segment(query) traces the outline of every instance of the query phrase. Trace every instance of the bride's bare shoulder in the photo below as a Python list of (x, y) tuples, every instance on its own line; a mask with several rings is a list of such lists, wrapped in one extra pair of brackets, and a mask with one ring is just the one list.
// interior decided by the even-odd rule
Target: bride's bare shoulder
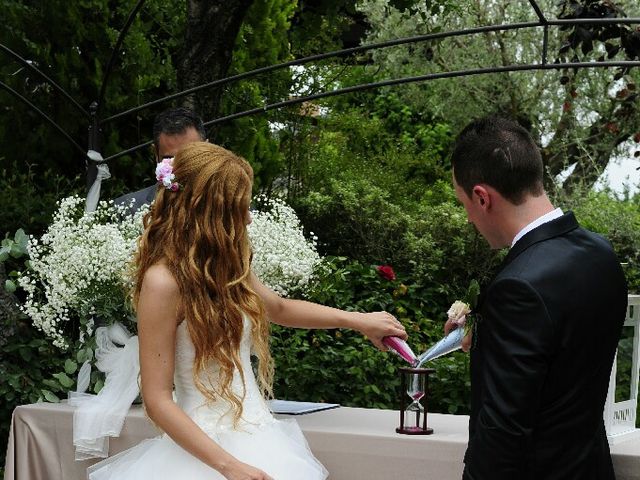
[(175, 279), (166, 265), (162, 263), (157, 263), (148, 268), (148, 269), (145, 273), (142, 283), (142, 291), (145, 291), (149, 293), (172, 296), (177, 294), (179, 291), (178, 285)]

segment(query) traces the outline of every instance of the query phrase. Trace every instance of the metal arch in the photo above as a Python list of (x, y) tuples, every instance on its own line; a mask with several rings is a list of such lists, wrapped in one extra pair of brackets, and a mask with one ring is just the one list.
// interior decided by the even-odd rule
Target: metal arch
[(529, 0), (530, 5), (531, 5), (539, 19), (540, 23), (546, 24), (547, 20), (544, 14), (539, 6), (535, 0)]
[[(137, 14), (143, 5), (145, 0), (139, 0), (129, 14), (126, 22), (120, 32), (113, 50), (108, 64), (104, 74), (97, 102), (93, 102), (89, 111), (83, 108), (68, 92), (52, 79), (30, 62), (12, 50), (4, 44), (0, 44), (0, 50), (12, 57), (17, 62), (33, 71), (42, 78), (64, 97), (84, 116), (89, 119), (89, 148), (97, 148), (97, 137), (99, 109), (103, 102), (108, 80), (114, 65), (118, 53), (125, 37)], [(0, 82), (1, 87), (27, 105), (42, 117), (63, 135), (75, 148), (80, 150), (84, 156), (86, 153), (73, 138), (52, 119), (23, 96), (15, 90), (3, 82)]]
[[(543, 28), (543, 41), (541, 64), (514, 65), (481, 69), (437, 73), (364, 84), (279, 102), (217, 118), (206, 122), (205, 125), (211, 125), (307, 101), (387, 86), (445, 78), (518, 71), (572, 68), (600, 68), (623, 67), (628, 68), (640, 66), (640, 62), (634, 61), (602, 62), (578, 62), (549, 64), (547, 60), (548, 40), (548, 31), (550, 26), (612, 24), (623, 25), (640, 24), (640, 18), (601, 18), (547, 19), (535, 0), (528, 0), (539, 21), (499, 25), (484, 26), (461, 30), (408, 37), (310, 56), (295, 60), (265, 67), (203, 84), (127, 110), (104, 119), (100, 118), (109, 77), (124, 38), (139, 11), (143, 7), (144, 0), (138, 0), (121, 31), (113, 50), (101, 86), (98, 102), (92, 102), (90, 114), (85, 110), (59, 86), (36, 68), (18, 55), (1, 45), (6, 53), (12, 54), (14, 58), (35, 71), (51, 84), (85, 114), (89, 116), (89, 148), (97, 149), (100, 126), (136, 112), (209, 88), (253, 77), (276, 70), (329, 58), (352, 55), (356, 53), (399, 45), (487, 32), (514, 30), (529, 28)], [(36, 111), (57, 129), (78, 149), (78, 144), (52, 120), (30, 102), (8, 86), (0, 82), (0, 87), (4, 88)], [(105, 158), (105, 162), (137, 151), (150, 145), (152, 141), (148, 141)], [(96, 167), (89, 163), (88, 177)]]
[(139, 0), (130, 12), (126, 22), (120, 32), (115, 45), (114, 46), (109, 62), (105, 71), (97, 101), (98, 112), (101, 110), (109, 77), (115, 63), (115, 60), (119, 52), (125, 37), (136, 16), (146, 0)]
[(58, 84), (30, 62), (3, 44), (0, 44), (0, 49), (12, 57), (19, 63), (33, 71), (51, 85), (54, 89), (60, 93), (74, 105), (85, 117), (89, 117), (89, 113), (72, 97)]
[(452, 37), (470, 35), (481, 33), (543, 27), (545, 31), (543, 47), (543, 63), (546, 64), (547, 30), (549, 25), (558, 26), (584, 24), (640, 24), (640, 18), (608, 19), (594, 18), (596, 19), (565, 19), (547, 20), (535, 22), (522, 22), (513, 24), (484, 26), (461, 30), (414, 36), (397, 39), (314, 55), (278, 64), (260, 68), (225, 78), (206, 83), (130, 109), (113, 115), (101, 120), (101, 125), (123, 117), (160, 104), (186, 96), (193, 93), (213, 87), (217, 87), (248, 78), (292, 66), (301, 65), (324, 59), (351, 55), (356, 53), (394, 46)]
[(57, 130), (66, 139), (80, 152), (85, 156), (85, 151), (71, 136), (46, 114), (31, 102), (19, 93), (6, 84), (0, 80), (0, 87), (8, 91), (28, 106), (37, 113)]
[(536, 27), (540, 25), (536, 22), (524, 22), (515, 24), (496, 26), (486, 26), (452, 32), (446, 32), (431, 34), (408, 37), (365, 45), (306, 57), (278, 64), (260, 68), (222, 79), (220, 79), (185, 90), (161, 99), (146, 103), (107, 118), (102, 121), (103, 124), (165, 102), (186, 96), (193, 93), (216, 86), (223, 85), (262, 74), (296, 65), (302, 65), (316, 61), (334, 57), (347, 56), (357, 53), (376, 49), (449, 37), (495, 31)]
[[(616, 61), (614, 62), (586, 62), (548, 63), (516, 65), (437, 73), (382, 81), (358, 85), (283, 101), (239, 112), (205, 122), (203, 126), (209, 126), (240, 118), (310, 101), (361, 91), (409, 83), (416, 83), (439, 79), (507, 72), (545, 70), (559, 70), (567, 68), (606, 68), (621, 67), (625, 68), (640, 67), (640, 61)], [(153, 141), (149, 141), (105, 158), (105, 161), (113, 160), (125, 155), (133, 153), (151, 145)]]
[(542, 64), (547, 64), (548, 37), (549, 28), (549, 24), (544, 14), (538, 5), (535, 0), (529, 0), (531, 5), (535, 12), (538, 17), (539, 21), (543, 27), (543, 41), (542, 60)]
[[(640, 18), (628, 18), (616, 19), (604, 18), (582, 19), (547, 19), (542, 16), (542, 20), (537, 22), (525, 22), (513, 24), (477, 27), (463, 30), (408, 37), (404, 38), (315, 55), (254, 70), (204, 84), (128, 110), (104, 119), (103, 124), (139, 111), (204, 89), (229, 83), (295, 65), (300, 65), (327, 58), (349, 55), (363, 51), (431, 40), (489, 32), (515, 30), (526, 28), (544, 28), (543, 47), (541, 64), (516, 65), (430, 74), (359, 85), (270, 104), (225, 116), (205, 122), (205, 127), (244, 117), (308, 101), (387, 86), (427, 81), (436, 79), (515, 71), (548, 70), (567, 68), (585, 68), (640, 67), (640, 62), (635, 61), (547, 63), (548, 29), (550, 25), (558, 26), (592, 24), (640, 24)], [(151, 140), (104, 158), (108, 161), (133, 153), (151, 145)]]
[(573, 62), (549, 64), (536, 64), (514, 65), (486, 68), (437, 73), (389, 80), (354, 86), (276, 103), (229, 115), (205, 122), (204, 126), (208, 126), (266, 111), (318, 99), (366, 90), (409, 83), (414, 83), (432, 80), (457, 77), (521, 71), (548, 70), (558, 70), (566, 68), (601, 68), (624, 67), (640, 67), (640, 61), (618, 61), (616, 62)]

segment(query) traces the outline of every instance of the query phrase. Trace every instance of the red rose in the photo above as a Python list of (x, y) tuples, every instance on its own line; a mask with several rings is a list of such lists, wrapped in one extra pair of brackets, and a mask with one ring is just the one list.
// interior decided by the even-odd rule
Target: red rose
[(376, 269), (380, 276), (381, 276), (387, 280), (392, 281), (396, 279), (396, 275), (392, 267), (388, 265), (380, 265), (376, 267)]
[(619, 133), (619, 128), (617, 124), (613, 122), (610, 122), (606, 124), (605, 127), (611, 134), (615, 134)]

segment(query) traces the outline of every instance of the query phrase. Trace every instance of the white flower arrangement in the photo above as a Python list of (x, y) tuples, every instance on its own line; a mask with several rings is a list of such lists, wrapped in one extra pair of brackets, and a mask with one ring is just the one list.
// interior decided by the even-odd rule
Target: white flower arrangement
[[(147, 209), (141, 209), (132, 216), (127, 206), (117, 206), (111, 202), (100, 202), (95, 212), (84, 213), (84, 199), (74, 195), (60, 201), (52, 223), (40, 239), (31, 236), (28, 244), (29, 268), (22, 273), (17, 282), (27, 294), (21, 310), (32, 319), (34, 325), (53, 341), (58, 348), (68, 348), (72, 335), (79, 334), (78, 340), (92, 333), (94, 317), (107, 324), (116, 320), (126, 321), (131, 312), (126, 300), (129, 283), (127, 276), (128, 267), (137, 246), (137, 240), (142, 230), (142, 218)], [(69, 332), (67, 326), (73, 322), (79, 322), (79, 332)]]
[[(95, 212), (84, 213), (84, 199), (73, 195), (60, 201), (52, 223), (40, 239), (30, 237), (27, 249), (29, 257), (28, 268), (19, 275), (18, 283), (27, 295), (20, 308), (47, 337), (59, 348), (78, 347), (93, 335), (94, 319), (105, 326), (119, 320), (135, 331), (135, 322), (127, 296), (131, 285), (128, 275), (129, 266), (137, 247), (137, 241), (142, 231), (142, 218), (149, 207), (143, 207), (132, 216), (127, 205), (116, 206), (112, 201), (99, 203)], [(268, 210), (254, 213), (249, 233), (254, 250), (253, 270), (264, 283), (282, 296), (302, 288), (308, 284), (321, 260), (316, 250), (315, 238), (305, 239), (299, 220), (294, 211), (282, 201), (260, 199)]]
[(283, 296), (299, 291), (309, 284), (322, 260), (316, 249), (317, 237), (311, 233), (309, 239), (305, 238), (302, 226), (294, 210), (279, 199), (267, 199), (263, 197), (258, 197), (256, 202), (261, 205), (261, 211), (252, 211), (252, 222), (248, 228), (254, 253), (252, 264), (252, 269), (257, 276), (264, 284)]
[(469, 304), (459, 300), (456, 300), (451, 306), (447, 312), (448, 320), (455, 323), (459, 326), (464, 326), (466, 321), (466, 316), (471, 312), (471, 308)]

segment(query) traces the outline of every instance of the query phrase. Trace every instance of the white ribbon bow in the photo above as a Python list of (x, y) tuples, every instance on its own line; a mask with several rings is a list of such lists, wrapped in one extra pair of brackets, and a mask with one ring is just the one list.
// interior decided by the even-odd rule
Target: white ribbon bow
[[(104, 458), (108, 456), (109, 448), (109, 437), (119, 436), (126, 415), (131, 405), (139, 393), (138, 376), (139, 372), (138, 337), (130, 334), (122, 324), (116, 323), (108, 327), (99, 327), (96, 331), (96, 367), (106, 374), (104, 386), (98, 394), (94, 395), (79, 392), (70, 392), (69, 404), (77, 407), (74, 413), (73, 428), (73, 441), (76, 453), (76, 460), (85, 460), (91, 458)], [(85, 384), (90, 371), (84, 364), (79, 375), (79, 387), (81, 378)]]

